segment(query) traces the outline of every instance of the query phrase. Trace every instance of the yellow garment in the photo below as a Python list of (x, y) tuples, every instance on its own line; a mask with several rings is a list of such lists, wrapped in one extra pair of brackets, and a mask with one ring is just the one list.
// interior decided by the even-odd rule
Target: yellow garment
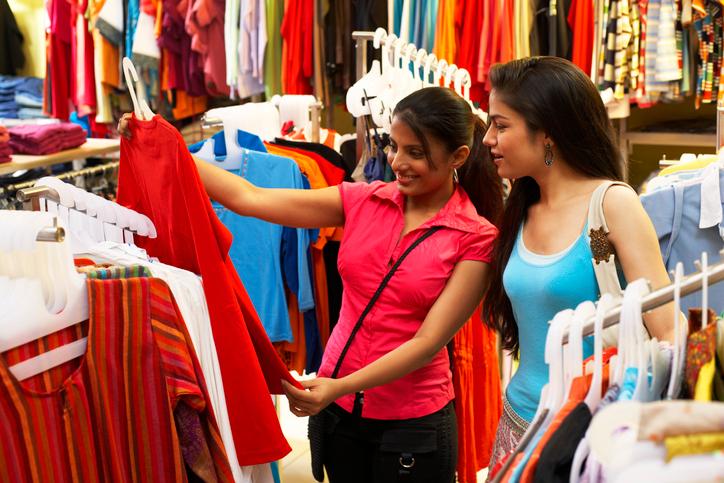
[(47, 22), (47, 14), (44, 0), (8, 0), (9, 6), (16, 20), (19, 29), (23, 36), (22, 50), (26, 60), (25, 65), (19, 70), (18, 75), (23, 76), (30, 76), (42, 78), (46, 77), (46, 57), (45, 26)]
[(668, 462), (677, 456), (697, 455), (724, 450), (724, 432), (718, 432), (716, 433), (707, 433), (695, 435), (687, 435), (667, 437), (664, 442), (667, 452), (666, 461)]
[(530, 0), (514, 0), (514, 10), (513, 14), (514, 20), (514, 54), (516, 59), (531, 56), (530, 41), (530, 33), (532, 29), (533, 18), (532, 3)]
[(694, 392), (694, 401), (707, 402), (712, 401), (713, 382), (716, 368), (716, 362), (715, 358), (713, 358), (701, 367), (696, 384)]
[(689, 162), (675, 164), (667, 167), (660, 172), (658, 176), (664, 176), (681, 171), (701, 169), (718, 160), (718, 156), (714, 155), (697, 156), (697, 159)]
[(440, 59), (447, 59), (451, 61), (456, 58), (456, 45), (455, 18), (456, 0), (439, 0), (438, 12), (433, 53)]

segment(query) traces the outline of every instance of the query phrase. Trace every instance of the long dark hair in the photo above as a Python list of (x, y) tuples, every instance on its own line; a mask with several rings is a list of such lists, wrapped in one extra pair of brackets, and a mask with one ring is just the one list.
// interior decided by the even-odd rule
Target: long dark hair
[[(493, 66), (489, 75), (495, 95), (524, 118), (530, 133), (543, 131), (552, 139), (561, 157), (573, 169), (586, 177), (616, 180), (623, 180), (620, 152), (616, 145), (611, 124), (600, 96), (591, 80), (577, 67), (565, 59), (554, 57), (531, 57)], [(540, 199), (540, 188), (530, 176), (514, 180), (506, 205), (494, 254), (493, 273), (483, 307), (484, 319), (501, 333), (503, 348), (516, 353), (519, 347), (518, 328), (509, 299), (503, 287), (503, 273), (513, 249), (518, 232), (530, 206)]]
[(458, 171), (459, 182), (471, 200), (478, 213), (497, 225), (503, 210), (503, 195), (502, 182), (491, 160), (489, 150), (483, 145), (483, 139), (487, 129), (485, 122), (473, 112), (469, 104), (451, 89), (439, 87), (429, 87), (418, 90), (404, 98), (396, 105), (393, 115), (407, 124), (423, 145), (428, 161), (432, 164), (427, 136), (431, 136), (444, 144), (450, 154), (465, 144), (470, 148), (470, 153), (466, 162)]

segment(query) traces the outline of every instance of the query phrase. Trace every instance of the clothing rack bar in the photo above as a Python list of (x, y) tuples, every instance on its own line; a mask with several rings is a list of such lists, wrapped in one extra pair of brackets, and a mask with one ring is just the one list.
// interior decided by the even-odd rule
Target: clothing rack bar
[[(40, 211), (40, 206), (39, 202), (40, 198), (44, 198), (60, 204), (60, 197), (56, 190), (45, 186), (30, 186), (32, 187), (18, 189), (17, 195), (16, 196), (19, 201), (23, 203), (23, 209), (29, 211)], [(29, 183), (36, 183), (33, 181)]]
[[(53, 176), (59, 179), (64, 180), (77, 177), (89, 176), (95, 174), (108, 171), (119, 167), (120, 163), (119, 161), (114, 161), (105, 164), (66, 172)], [(1, 192), (19, 191), (34, 187), (36, 180), (29, 181), (7, 186), (0, 191)], [(33, 193), (35, 192), (29, 191), (27, 193)], [(21, 201), (25, 201), (19, 198), (17, 198)]]
[(42, 242), (60, 242), (64, 241), (65, 237), (65, 231), (63, 227), (58, 226), (57, 216), (54, 220), (53, 226), (44, 228), (36, 235), (36, 240)]
[[(642, 311), (647, 312), (662, 306), (674, 300), (674, 285), (671, 284), (654, 291), (643, 298), (642, 305)], [(680, 294), (682, 297), (701, 290), (703, 284), (704, 272), (698, 272), (683, 279), (680, 286)], [(724, 262), (720, 262), (707, 268), (706, 272), (708, 275), (708, 284), (712, 285), (724, 280)], [(603, 324), (604, 329), (619, 324), (621, 313), (621, 305), (609, 311), (604, 317)], [(594, 331), (594, 318), (590, 318), (584, 325), (583, 330), (583, 337), (593, 335)], [(568, 343), (568, 334), (566, 333), (563, 338), (563, 344)], [(719, 253), (724, 258), (724, 249)]]

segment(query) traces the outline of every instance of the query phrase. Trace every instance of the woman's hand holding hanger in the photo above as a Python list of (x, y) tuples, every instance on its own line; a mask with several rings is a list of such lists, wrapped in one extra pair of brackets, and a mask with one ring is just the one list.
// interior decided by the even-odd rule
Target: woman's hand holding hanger
[(133, 113), (126, 113), (121, 116), (118, 124), (117, 129), (120, 134), (125, 138), (130, 140), (132, 136), (129, 126), (129, 122), (132, 117)]

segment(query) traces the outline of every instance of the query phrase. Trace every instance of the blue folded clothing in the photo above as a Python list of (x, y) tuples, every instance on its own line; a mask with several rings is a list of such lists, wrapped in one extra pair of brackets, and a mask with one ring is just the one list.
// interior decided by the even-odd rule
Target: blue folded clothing
[(18, 106), (14, 99), (12, 100), (4, 101), (0, 100), (0, 111), (16, 111), (18, 110)]
[(13, 95), (19, 93), (25, 93), (37, 98), (38, 97), (42, 98), (43, 94), (43, 79), (32, 77), (17, 77), (0, 75), (0, 93), (12, 93)]
[(29, 108), (23, 107), (18, 110), (18, 119), (28, 119), (45, 118), (48, 117), (44, 114), (42, 109), (36, 108)]
[(35, 96), (35, 95), (22, 92), (15, 93), (14, 99), (18, 106), (24, 107), (39, 108), (43, 108), (43, 98)]

